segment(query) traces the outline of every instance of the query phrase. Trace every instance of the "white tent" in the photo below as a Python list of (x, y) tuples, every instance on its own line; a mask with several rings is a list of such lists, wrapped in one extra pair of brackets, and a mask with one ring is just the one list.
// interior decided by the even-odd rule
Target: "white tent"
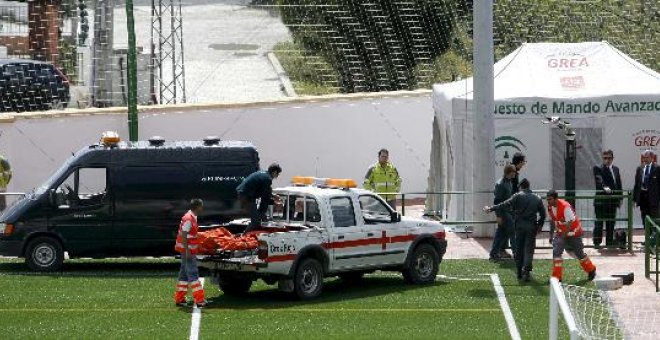
[[(554, 188), (564, 189), (563, 176), (564, 139), (561, 131), (541, 123), (544, 116), (558, 116), (570, 122), (577, 132), (577, 189), (594, 189), (592, 167), (600, 162), (600, 151), (611, 148), (615, 155), (615, 163), (621, 169), (624, 188), (633, 188), (635, 167), (639, 165), (639, 156), (643, 149), (660, 149), (660, 74), (637, 62), (604, 41), (568, 44), (552, 43), (525, 44), (495, 64), (495, 142), (496, 162), (492, 169), (474, 169), (471, 165), (471, 155), (478, 150), (477, 143), (492, 143), (481, 139), (478, 133), (473, 133), (472, 90), (472, 78), (457, 82), (434, 85), (433, 100), (435, 115), (429, 182), (429, 191), (472, 191), (472, 184), (479, 171), (495, 171), (495, 178), (501, 177), (502, 168), (516, 151), (525, 152), (528, 162), (521, 176), (530, 179), (534, 189)], [(444, 213), (449, 220), (473, 220), (476, 214), (482, 214), (479, 207), (473, 207), (474, 195), (445, 195), (428, 201), (428, 209)], [(476, 235), (487, 235), (492, 228), (475, 228)]]

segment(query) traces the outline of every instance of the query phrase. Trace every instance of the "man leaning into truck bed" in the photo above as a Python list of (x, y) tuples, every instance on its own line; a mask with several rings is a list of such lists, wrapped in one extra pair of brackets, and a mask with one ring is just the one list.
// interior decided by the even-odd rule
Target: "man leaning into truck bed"
[[(269, 166), (267, 171), (257, 171), (246, 177), (240, 185), (236, 188), (241, 205), (245, 212), (249, 214), (251, 220), (250, 225), (246, 228), (245, 233), (260, 226), (262, 218), (265, 214), (268, 206), (274, 203), (274, 199), (272, 193), (272, 180), (277, 178), (282, 171), (281, 167), (276, 162)], [(261, 200), (258, 209), (256, 203), (257, 199)]]

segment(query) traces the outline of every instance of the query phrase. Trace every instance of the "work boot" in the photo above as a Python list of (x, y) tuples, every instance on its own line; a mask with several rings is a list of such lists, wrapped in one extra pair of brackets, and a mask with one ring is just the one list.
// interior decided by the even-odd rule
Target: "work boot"
[(596, 271), (594, 268), (594, 270), (588, 273), (588, 281), (593, 281), (596, 277)]

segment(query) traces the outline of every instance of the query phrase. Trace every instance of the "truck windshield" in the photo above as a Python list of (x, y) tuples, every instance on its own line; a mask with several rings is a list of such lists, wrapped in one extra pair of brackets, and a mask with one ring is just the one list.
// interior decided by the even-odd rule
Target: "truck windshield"
[(282, 201), (282, 207), (276, 208), (273, 213), (273, 220), (276, 221), (290, 223), (299, 223), (303, 224), (320, 222), (321, 218), (320, 211), (316, 199), (312, 197), (300, 195), (284, 195), (280, 194)]

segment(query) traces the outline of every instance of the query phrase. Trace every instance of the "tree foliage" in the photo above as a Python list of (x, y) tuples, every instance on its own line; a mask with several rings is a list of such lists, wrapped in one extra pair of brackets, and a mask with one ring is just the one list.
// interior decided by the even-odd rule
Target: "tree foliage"
[(292, 32), (295, 43), (328, 61), (340, 73), (339, 86), (343, 92), (383, 91), (415, 88), (422, 75), (416, 74), (415, 67), (419, 64), (430, 63), (449, 48), (455, 23), (453, 13), (461, 9), (466, 12), (468, 3), (464, 1), (440, 0), (379, 1), (375, 0), (279, 0), (280, 9), (284, 22)]
[[(269, 0), (277, 1), (284, 22), (292, 32), (295, 45), (303, 51), (297, 53), (309, 58), (315, 56), (322, 61), (324, 69), (329, 65), (334, 71), (329, 75), (335, 87), (344, 92), (353, 92), (413, 89), (469, 76), (471, 72), (472, 50), (472, 0)], [(502, 0), (494, 2), (494, 28), (495, 57), (497, 61), (526, 42), (577, 42), (606, 40), (635, 59), (660, 72), (660, 0), (612, 0), (590, 1), (558, 0)], [(307, 76), (306, 81), (322, 86), (328, 85)], [(313, 60), (308, 68), (314, 68)]]

